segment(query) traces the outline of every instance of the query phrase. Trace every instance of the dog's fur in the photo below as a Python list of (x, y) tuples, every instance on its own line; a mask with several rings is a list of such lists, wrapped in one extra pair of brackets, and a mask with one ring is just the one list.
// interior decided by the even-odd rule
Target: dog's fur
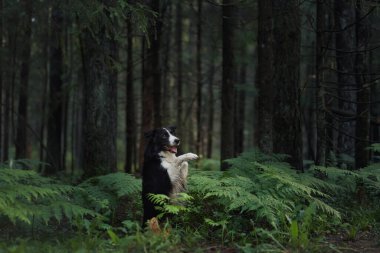
[(148, 199), (148, 194), (164, 194), (170, 197), (174, 197), (177, 194), (185, 190), (186, 186), (186, 181), (188, 173), (188, 161), (198, 159), (197, 155), (189, 153), (177, 157), (176, 155), (180, 140), (174, 135), (175, 131), (175, 127), (163, 128), (155, 129), (145, 134), (147, 143), (144, 155), (144, 162), (142, 170), (142, 196), (144, 212), (143, 223), (158, 215), (155, 205)]

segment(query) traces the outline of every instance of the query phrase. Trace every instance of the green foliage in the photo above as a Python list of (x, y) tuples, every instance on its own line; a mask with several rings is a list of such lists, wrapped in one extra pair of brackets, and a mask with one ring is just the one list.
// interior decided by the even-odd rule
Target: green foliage
[[(46, 242), (39, 246), (36, 242), (20, 241), (0, 244), (0, 251), (31, 252), (86, 252), (90, 251), (105, 252), (158, 252), (207, 251), (210, 245), (216, 245), (215, 251), (233, 248), (243, 252), (323, 252), (337, 251), (329, 244), (321, 244), (324, 235), (340, 233), (348, 239), (354, 240), (364, 231), (373, 231), (380, 222), (379, 196), (380, 164), (374, 164), (357, 171), (353, 171), (332, 167), (311, 166), (305, 173), (300, 173), (290, 167), (285, 161), (286, 155), (266, 155), (256, 151), (252, 151), (230, 160), (231, 170), (223, 172), (210, 169), (210, 163), (215, 164), (212, 160), (200, 161), (197, 170), (191, 168), (187, 193), (181, 193), (174, 199), (164, 195), (149, 195), (150, 200), (158, 205), (161, 233), (140, 229), (140, 215), (130, 215), (116, 225), (112, 221), (122, 202), (122, 210), (127, 213), (142, 211), (140, 195), (142, 181), (126, 173), (115, 173), (89, 179), (76, 186), (65, 185), (43, 177), (30, 170), (13, 169), (17, 167), (33, 167), (32, 163), (25, 161), (0, 169), (0, 189), (4, 194), (0, 195), (0, 205), (11, 199), (16, 204), (20, 203), (25, 206), (16, 206), (14, 221), (22, 221), (22, 216), (16, 211), (33, 209), (36, 213), (25, 215), (30, 223), (33, 216), (46, 222), (53, 218), (59, 220), (67, 216), (75, 228), (71, 237), (55, 242)], [(54, 205), (60, 205), (64, 202), (89, 211), (80, 215), (75, 213), (71, 215), (68, 209), (60, 208), (61, 212), (54, 212), (47, 218), (42, 218), (37, 210), (36, 205), (45, 205), (47, 210), (54, 210)], [(360, 203), (375, 205), (370, 208), (360, 208)], [(1, 209), (2, 214), (8, 219), (12, 218)], [(3, 191), (5, 184), (9, 188)], [(162, 217), (169, 217), (168, 222)]]
[(106, 4), (101, 1), (86, 0), (78, 1), (69, 0), (66, 5), (61, 4), (63, 9), (65, 9), (66, 13), (70, 13), (75, 20), (77, 20), (78, 28), (78, 35), (84, 30), (88, 30), (95, 40), (97, 37), (97, 33), (102, 32), (102, 28), (105, 27), (105, 31), (109, 37), (114, 35), (117, 40), (121, 42), (124, 40), (121, 33), (120, 26), (122, 24), (128, 19), (134, 24), (136, 24), (136, 31), (141, 32), (145, 35), (147, 35), (148, 28), (151, 21), (150, 18), (156, 16), (156, 13), (151, 10), (148, 6), (137, 2), (132, 4), (127, 1), (119, 0), (107, 3)]
[(70, 220), (87, 215), (94, 216), (97, 214), (91, 210), (74, 203), (72, 196), (76, 188), (72, 186), (60, 184), (48, 178), (43, 177), (39, 175), (34, 171), (28, 170), (13, 169), (8, 166), (3, 165), (0, 169), (0, 214), (14, 223), (19, 221), (30, 224), (35, 220), (41, 220), (46, 223), (53, 218), (59, 221), (64, 217)]
[(112, 173), (110, 174), (91, 178), (78, 185), (79, 189), (78, 193), (76, 197), (82, 204), (90, 207), (96, 211), (105, 214), (110, 211), (116, 208), (118, 201), (121, 197), (128, 196), (132, 196), (136, 195), (139, 199), (140, 194), (139, 193), (141, 189), (141, 181), (137, 179), (131, 175), (126, 173)]
[(115, 223), (119, 223), (126, 219), (139, 219), (142, 208), (140, 197), (141, 181), (129, 174), (123, 173), (113, 173), (102, 176), (94, 177), (87, 180), (77, 186), (77, 191), (74, 199), (83, 206), (89, 208), (98, 214), (99, 214), (99, 217), (87, 219), (76, 220), (75, 226), (82, 232), (89, 234), (93, 234), (97, 235), (99, 231), (103, 232), (112, 228), (111, 224)]
[(157, 216), (159, 219), (168, 214), (178, 215), (189, 211), (189, 210), (185, 205), (185, 204), (189, 204), (193, 198), (189, 195), (185, 193), (179, 193), (176, 197), (175, 199), (171, 199), (171, 198), (165, 195), (161, 194), (150, 194), (148, 195), (148, 199), (158, 206), (155, 207), (160, 211), (160, 214)]
[(220, 169), (220, 160), (210, 159), (202, 159), (198, 161), (197, 165), (200, 169), (201, 167), (203, 171), (216, 171)]
[(375, 143), (371, 144), (371, 145), (368, 149), (374, 152), (380, 152), (380, 143)]
[(236, 214), (243, 214), (247, 215), (258, 222), (266, 222), (275, 228), (286, 224), (286, 215), (291, 216), (294, 212), (297, 205), (302, 204), (313, 203), (319, 211), (340, 218), (340, 213), (325, 201), (331, 198), (327, 191), (339, 188), (327, 183), (308, 174), (299, 174), (286, 163), (282, 162), (285, 157), (281, 155), (269, 156), (255, 152), (245, 153), (237, 158), (228, 160), (232, 167), (230, 171), (226, 172), (199, 172), (191, 176), (189, 182), (189, 189), (191, 193), (201, 198), (209, 204), (212, 203), (222, 208), (225, 213)]

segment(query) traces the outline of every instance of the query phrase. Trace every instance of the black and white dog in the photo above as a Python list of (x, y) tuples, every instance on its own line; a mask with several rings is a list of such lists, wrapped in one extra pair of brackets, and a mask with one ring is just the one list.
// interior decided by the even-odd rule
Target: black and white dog
[(159, 212), (155, 209), (155, 205), (148, 199), (148, 194), (164, 194), (170, 197), (174, 196), (178, 193), (185, 190), (188, 171), (188, 161), (197, 159), (199, 157), (195, 154), (191, 153), (184, 154), (177, 157), (176, 155), (178, 147), (180, 143), (180, 139), (174, 136), (176, 127), (168, 127), (166, 128), (161, 128), (150, 131), (145, 134), (146, 142), (147, 142), (144, 157), (144, 161), (142, 171), (142, 196), (144, 212), (143, 223), (144, 224), (152, 218), (157, 216)]

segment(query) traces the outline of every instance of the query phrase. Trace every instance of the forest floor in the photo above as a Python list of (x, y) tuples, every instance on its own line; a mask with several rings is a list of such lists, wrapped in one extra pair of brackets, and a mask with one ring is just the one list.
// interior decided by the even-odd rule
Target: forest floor
[(336, 246), (341, 252), (352, 253), (358, 253), (356, 252), (365, 253), (380, 253), (380, 236), (376, 234), (367, 231), (365, 232), (359, 232), (357, 235), (355, 240), (347, 240), (343, 234), (339, 234), (328, 237), (326, 241)]

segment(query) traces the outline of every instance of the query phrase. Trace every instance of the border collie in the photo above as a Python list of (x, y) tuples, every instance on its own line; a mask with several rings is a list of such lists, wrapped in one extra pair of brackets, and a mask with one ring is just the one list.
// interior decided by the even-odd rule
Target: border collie
[(144, 157), (144, 161), (142, 171), (142, 196), (144, 212), (143, 221), (143, 225), (149, 220), (159, 214), (154, 205), (148, 198), (148, 194), (164, 194), (170, 197), (175, 197), (176, 194), (185, 190), (186, 186), (186, 181), (188, 173), (188, 161), (197, 159), (199, 157), (195, 154), (191, 153), (184, 154), (177, 157), (176, 155), (178, 147), (180, 143), (180, 139), (174, 136), (176, 127), (169, 127), (165, 128), (159, 128), (145, 133), (146, 143), (147, 141)]

